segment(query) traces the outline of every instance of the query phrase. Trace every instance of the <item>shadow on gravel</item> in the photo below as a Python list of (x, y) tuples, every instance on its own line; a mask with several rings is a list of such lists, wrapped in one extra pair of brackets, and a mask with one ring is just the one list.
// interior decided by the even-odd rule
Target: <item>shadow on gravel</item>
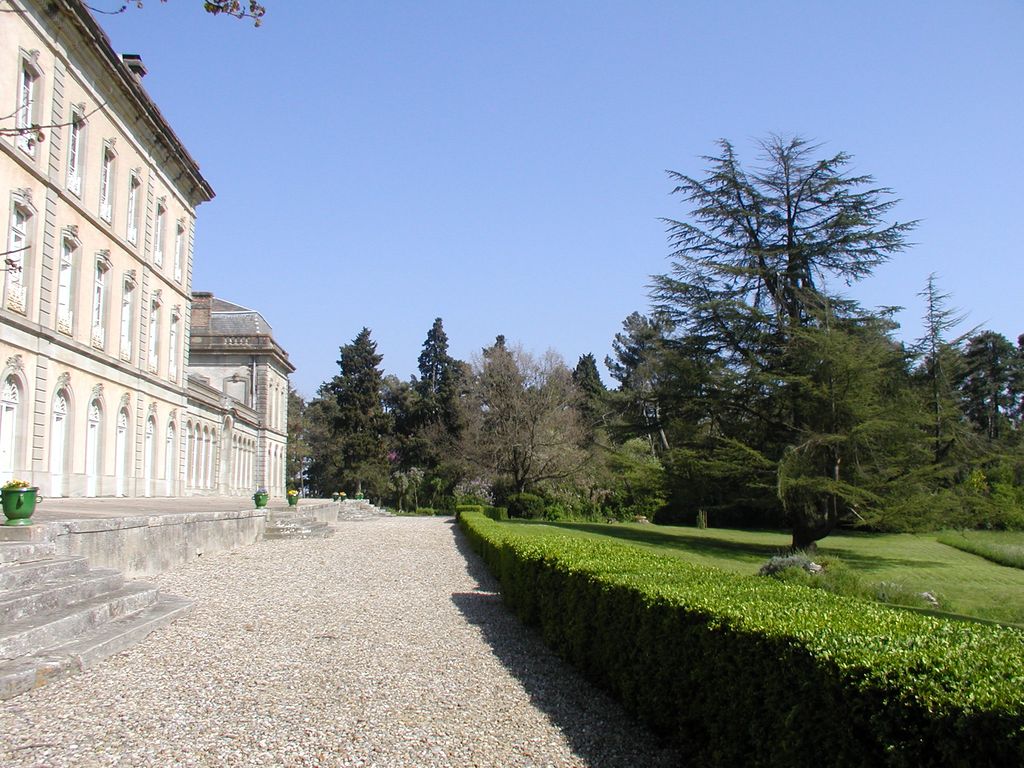
[(499, 661), (520, 683), (534, 705), (562, 732), (575, 754), (589, 765), (604, 768), (635, 768), (639, 766), (665, 768), (684, 765), (678, 752), (666, 746), (644, 726), (627, 714), (615, 700), (589, 683), (583, 676), (548, 649), (535, 631), (522, 625), (505, 607), (498, 592), (498, 584), (479, 557), (468, 544), (457, 525), (453, 524), (452, 533), (456, 547), (465, 559), (468, 574), (479, 584), (479, 591), (453, 594), (452, 601), (468, 622), (478, 627)]

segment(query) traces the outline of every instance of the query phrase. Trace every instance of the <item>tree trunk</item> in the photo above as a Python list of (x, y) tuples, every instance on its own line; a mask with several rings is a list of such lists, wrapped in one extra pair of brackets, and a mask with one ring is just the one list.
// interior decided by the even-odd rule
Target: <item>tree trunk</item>
[(791, 549), (812, 552), (817, 550), (816, 542), (826, 537), (838, 526), (838, 516), (834, 511), (834, 504), (830, 504), (830, 499), (823, 499), (820, 504), (820, 511), (816, 514), (808, 514), (796, 516), (793, 523)]

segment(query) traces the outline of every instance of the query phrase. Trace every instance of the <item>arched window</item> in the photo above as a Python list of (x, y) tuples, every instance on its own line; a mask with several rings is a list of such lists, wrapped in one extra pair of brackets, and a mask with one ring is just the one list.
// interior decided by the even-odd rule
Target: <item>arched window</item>
[(193, 438), (193, 426), (190, 420), (186, 426), (183, 436), (185, 443), (184, 459), (185, 465), (182, 473), (187, 489), (193, 486), (194, 480), (192, 472), (193, 458), (195, 451), (195, 442)]
[(21, 391), (18, 381), (14, 375), (9, 375), (4, 381), (0, 398), (0, 483), (12, 479), (18, 463), (19, 453), (18, 432), (22, 415), (21, 410)]
[(169, 496), (173, 495), (175, 468), (175, 444), (176, 432), (174, 422), (169, 422), (167, 428), (165, 436), (164, 473), (164, 478), (165, 484), (164, 495)]
[(65, 484), (68, 438), (71, 433), (68, 423), (69, 413), (69, 397), (66, 390), (62, 389), (55, 394), (52, 410), (50, 436), (49, 470), (51, 478), (50, 483), (50, 495), (56, 497), (65, 496)]
[(86, 496), (95, 497), (98, 493), (100, 473), (102, 468), (102, 404), (97, 398), (90, 402), (88, 409), (86, 429)]
[(200, 426), (198, 423), (194, 426), (193, 435), (193, 451), (191, 459), (191, 467), (192, 487), (196, 488), (201, 486), (201, 477), (200, 472), (202, 447), (202, 435)]
[(118, 413), (115, 440), (115, 492), (117, 496), (127, 496), (127, 487), (128, 465), (130, 459), (129, 442), (129, 414), (127, 408), (121, 408)]
[(217, 485), (218, 475), (217, 469), (218, 459), (218, 445), (217, 430), (213, 427), (210, 431), (210, 448), (208, 462), (208, 488), (215, 489)]
[(155, 419), (151, 416), (146, 423), (144, 443), (144, 454), (143, 458), (144, 466), (144, 485), (143, 492), (144, 496), (148, 497), (153, 495), (153, 491), (152, 486), (155, 462), (155, 438), (156, 424)]

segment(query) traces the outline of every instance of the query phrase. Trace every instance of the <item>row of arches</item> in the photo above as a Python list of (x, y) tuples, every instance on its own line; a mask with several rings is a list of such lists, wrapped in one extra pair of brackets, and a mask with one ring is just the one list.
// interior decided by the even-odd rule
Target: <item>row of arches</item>
[[(31, 441), (31, 408), (23, 375), (16, 371), (5, 374), (0, 382), (0, 481), (31, 477), (50, 496), (170, 496), (191, 493), (247, 493), (255, 486), (258, 444), (254, 435), (237, 434), (229, 415), (220, 426), (190, 416), (182, 427), (179, 445), (179, 422), (175, 411), (160, 418), (154, 403), (143, 418), (141, 444), (137, 438), (128, 394), (110, 413), (100, 385), (94, 387), (82, 412), (78, 412), (70, 383), (59, 382), (51, 400), (48, 417), (46, 469), (48, 483), (32, 472), (28, 447)], [(268, 458), (267, 477), (273, 478), (271, 493), (283, 493), (283, 449), (275, 445)]]

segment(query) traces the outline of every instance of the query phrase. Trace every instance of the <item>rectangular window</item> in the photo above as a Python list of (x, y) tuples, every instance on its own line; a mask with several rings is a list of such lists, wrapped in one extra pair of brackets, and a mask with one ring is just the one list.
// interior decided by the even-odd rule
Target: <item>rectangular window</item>
[(166, 209), (163, 203), (157, 203), (154, 225), (153, 258), (156, 266), (162, 267), (163, 263), (163, 249), (164, 229), (166, 214)]
[(170, 322), (168, 357), (168, 376), (172, 381), (176, 381), (178, 369), (177, 358), (178, 360), (178, 332), (180, 317), (176, 314), (172, 314)]
[(112, 203), (114, 178), (114, 169), (115, 157), (113, 152), (109, 147), (105, 147), (103, 153), (101, 164), (99, 199), (99, 211), (100, 217), (109, 223), (112, 219)]
[(65, 239), (62, 243), (60, 262), (58, 274), (57, 299), (57, 327), (59, 331), (69, 335), (73, 333), (72, 283), (73, 271), (73, 261), (75, 246), (71, 241)]
[(137, 243), (138, 233), (138, 200), (141, 183), (136, 173), (132, 172), (129, 177), (129, 187), (127, 207), (127, 240), (134, 245)]
[(151, 302), (149, 319), (148, 342), (148, 362), (150, 372), (157, 373), (159, 366), (159, 350), (158, 346), (159, 336), (159, 303), (155, 300)]
[(120, 341), (120, 359), (131, 362), (132, 357), (132, 330), (134, 310), (134, 284), (126, 280), (123, 287), (121, 310)]
[(85, 122), (81, 114), (76, 110), (72, 110), (68, 147), (69, 145), (67, 184), (68, 190), (77, 195), (81, 195), (83, 158), (83, 151)]
[(105, 327), (107, 292), (106, 280), (108, 267), (101, 261), (97, 261), (95, 270), (94, 281), (93, 311), (92, 322), (92, 345), (99, 349), (103, 349), (105, 345)]
[(26, 312), (25, 268), (27, 263), (27, 253), (29, 246), (29, 226), (32, 215), (20, 205), (14, 204), (10, 225), (7, 252), (4, 258), (4, 267), (6, 278), (6, 308), (22, 313)]
[(174, 259), (174, 279), (180, 283), (182, 279), (182, 267), (184, 247), (184, 224), (178, 223), (176, 227)]
[(28, 63), (27, 61), (23, 61), (19, 78), (18, 99), (16, 114), (16, 128), (18, 132), (16, 142), (17, 146), (30, 155), (34, 155), (36, 140), (36, 135), (32, 128), (35, 123), (38, 75)]

